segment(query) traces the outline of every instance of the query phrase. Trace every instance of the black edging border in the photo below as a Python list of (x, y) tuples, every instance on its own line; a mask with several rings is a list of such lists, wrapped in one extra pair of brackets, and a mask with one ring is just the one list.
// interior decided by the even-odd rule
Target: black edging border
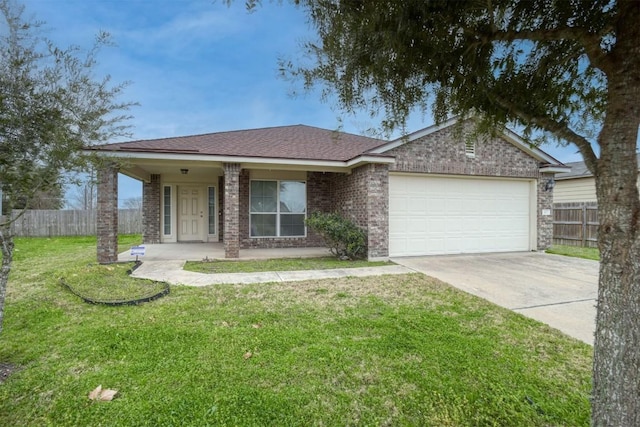
[[(164, 288), (159, 292), (150, 296), (132, 300), (118, 300), (114, 301), (98, 300), (86, 297), (78, 292), (61, 277), (60, 283), (65, 287), (73, 294), (80, 298), (87, 303), (96, 305), (117, 306), (135, 306), (146, 302), (150, 302), (170, 294), (170, 287), (168, 283), (164, 282), (155, 282), (164, 284)], [(130, 275), (143, 263), (140, 261), (136, 261), (133, 267), (126, 272)]]

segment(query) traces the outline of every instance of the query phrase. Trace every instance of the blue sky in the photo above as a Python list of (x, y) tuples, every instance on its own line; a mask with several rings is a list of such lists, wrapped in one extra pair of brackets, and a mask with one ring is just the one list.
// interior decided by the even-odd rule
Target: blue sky
[[(104, 49), (99, 56), (98, 75), (110, 74), (115, 82), (129, 81), (123, 100), (137, 102), (141, 105), (132, 108), (131, 139), (144, 139), (283, 125), (304, 124), (330, 129), (340, 127), (339, 112), (330, 102), (321, 102), (319, 92), (295, 96), (290, 95), (300, 87), (278, 77), (278, 58), (297, 59), (301, 54), (301, 41), (313, 39), (314, 35), (303, 13), (288, 3), (267, 2), (253, 13), (246, 13), (243, 0), (238, 0), (228, 8), (221, 0), (24, 0), (25, 14), (46, 23), (46, 36), (62, 47), (72, 45), (89, 48), (98, 30), (110, 32), (116, 46)], [(342, 117), (342, 130), (360, 134), (378, 124), (365, 113), (354, 117)], [(141, 196), (141, 183), (121, 176), (119, 194), (120, 201)], [(575, 148), (560, 148), (553, 143), (542, 147), (545, 151), (564, 162), (580, 160)], [(433, 124), (432, 117), (417, 114), (409, 119), (408, 131), (412, 132)]]

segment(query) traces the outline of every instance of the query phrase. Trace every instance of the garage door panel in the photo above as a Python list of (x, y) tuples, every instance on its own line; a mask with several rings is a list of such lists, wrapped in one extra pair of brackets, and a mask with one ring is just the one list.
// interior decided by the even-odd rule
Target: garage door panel
[(389, 234), (391, 255), (398, 256), (529, 250), (530, 241), (530, 182), (523, 180), (493, 180), (423, 176), (411, 176), (391, 175), (390, 179)]

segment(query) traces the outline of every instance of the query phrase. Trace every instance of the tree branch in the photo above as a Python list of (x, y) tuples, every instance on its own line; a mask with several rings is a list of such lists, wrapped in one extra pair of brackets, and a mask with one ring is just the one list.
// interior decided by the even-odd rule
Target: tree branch
[[(505, 31), (493, 30), (489, 33), (481, 34), (480, 38), (484, 42), (525, 40), (536, 41), (551, 41), (574, 40), (580, 43), (583, 47), (591, 63), (596, 67), (604, 71), (608, 71), (610, 66), (607, 54), (600, 46), (600, 34), (589, 33), (580, 27), (563, 27), (563, 28), (531, 30), (523, 31), (509, 30)], [(607, 28), (601, 34), (605, 34), (613, 29)]]
[(519, 117), (522, 121), (531, 123), (575, 145), (579, 149), (588, 168), (595, 174), (598, 166), (598, 159), (589, 141), (569, 128), (566, 124), (558, 122), (548, 117), (541, 117), (533, 115), (521, 109), (513, 102), (495, 95), (490, 95), (499, 105)]

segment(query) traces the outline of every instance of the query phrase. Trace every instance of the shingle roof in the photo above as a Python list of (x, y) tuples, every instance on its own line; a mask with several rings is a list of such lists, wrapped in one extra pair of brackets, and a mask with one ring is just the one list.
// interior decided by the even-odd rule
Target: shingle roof
[(564, 164), (572, 169), (570, 172), (556, 174), (555, 178), (556, 180), (576, 178), (591, 177), (592, 175), (591, 171), (587, 168), (585, 162), (570, 162)]
[(169, 153), (167, 154), (192, 154), (226, 156), (269, 158), (316, 160), (347, 161), (387, 142), (378, 139), (302, 125), (294, 125), (257, 129), (232, 131), (207, 134), (108, 144), (90, 147), (91, 150), (104, 151)]
[[(569, 172), (557, 174), (555, 177), (556, 180), (571, 179), (583, 178), (592, 177), (593, 175), (584, 162), (573, 162), (565, 163), (566, 166), (571, 167), (571, 171)], [(637, 161), (640, 170), (640, 154), (637, 155)]]

